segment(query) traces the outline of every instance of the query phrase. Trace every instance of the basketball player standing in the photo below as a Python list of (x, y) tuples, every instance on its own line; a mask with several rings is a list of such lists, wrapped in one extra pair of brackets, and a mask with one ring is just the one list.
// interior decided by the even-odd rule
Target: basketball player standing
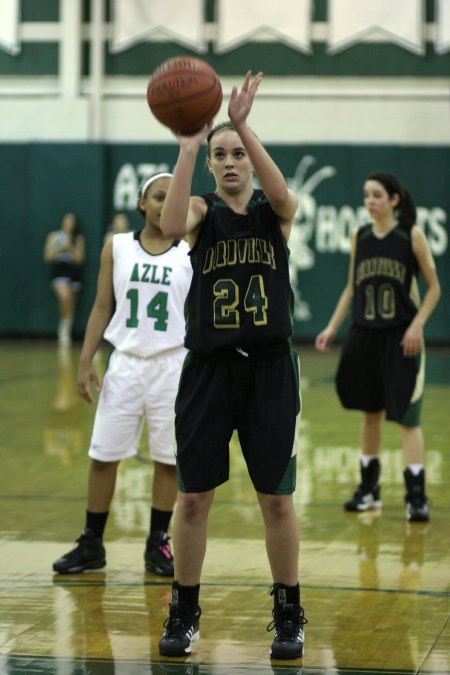
[[(216, 487), (229, 479), (229, 444), (234, 428), (238, 431), (240, 443), (263, 516), (267, 551), (273, 580), (271, 593), (274, 597), (272, 658), (294, 659), (302, 656), (304, 615), (300, 602), (298, 575), (299, 536), (293, 500), (296, 480), (296, 445), (300, 407), (298, 356), (291, 347), (292, 317), (292, 291), (290, 287), (287, 244), (297, 206), (297, 195), (288, 189), (283, 175), (246, 123), (262, 76), (261, 72), (252, 80), (248, 71), (240, 93), (233, 87), (228, 110), (231, 122), (203, 130), (193, 136), (177, 136), (180, 145), (179, 156), (163, 210), (161, 226), (166, 236), (187, 236), (191, 249), (193, 279), (187, 301), (187, 354), (176, 403), (177, 462), (180, 491), (174, 525), (175, 578), (166, 629), (158, 647), (164, 656), (186, 656), (199, 632), (200, 607), (199, 598), (201, 572), (206, 549), (207, 520)], [(208, 167), (216, 182), (216, 192), (190, 198), (191, 184), (198, 151), (208, 133)], [(257, 174), (263, 190), (253, 190), (253, 173)]]
[[(399, 424), (401, 428), (405, 465), (404, 469), (406, 516), (408, 521), (429, 521), (429, 514), (425, 489), (424, 442), (420, 421), (425, 371), (423, 327), (439, 300), (440, 288), (433, 258), (425, 235), (415, 223), (416, 209), (412, 197), (392, 173), (378, 171), (369, 175), (364, 185), (364, 203), (373, 221), (354, 232), (347, 285), (326, 328), (316, 337), (316, 348), (321, 351), (328, 350), (352, 305), (352, 324), (343, 345), (336, 378), (338, 395), (345, 408), (362, 410), (364, 414), (361, 435), (361, 482), (352, 498), (343, 504), (346, 511), (363, 511), (381, 507), (379, 450), (381, 438), (381, 423), (384, 417)], [(417, 277), (420, 271), (427, 287), (422, 303), (419, 297)]]
[[(105, 551), (102, 540), (114, 491), (119, 462), (136, 454), (144, 421), (147, 421), (149, 451), (154, 464), (150, 526), (144, 557), (147, 570), (163, 576), (173, 576), (173, 559), (167, 534), (177, 493), (177, 484), (174, 451), (174, 403), (182, 364), (186, 351), (183, 344), (185, 330), (184, 303), (192, 276), (187, 242), (162, 234), (160, 227), (161, 210), (172, 178), (172, 174), (162, 173), (145, 180), (138, 201), (138, 209), (145, 218), (145, 227), (139, 231), (114, 235), (106, 241), (102, 251), (96, 298), (88, 322), (79, 364), (78, 385), (80, 396), (92, 403), (91, 384), (100, 392), (89, 451), (91, 459), (85, 528), (77, 541), (78, 545), (52, 564), (55, 572), (67, 574), (102, 568), (106, 564)], [(115, 347), (100, 389), (98, 377), (92, 362), (103, 336)]]

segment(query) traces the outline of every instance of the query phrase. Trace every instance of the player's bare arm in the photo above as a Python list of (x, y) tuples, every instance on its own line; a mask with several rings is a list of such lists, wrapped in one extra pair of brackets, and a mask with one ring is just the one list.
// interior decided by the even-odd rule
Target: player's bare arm
[(255, 95), (262, 80), (262, 72), (258, 73), (251, 82), (251, 71), (247, 71), (240, 93), (234, 86), (231, 94), (228, 111), (230, 119), (239, 135), (251, 161), (262, 188), (275, 213), (279, 217), (284, 236), (288, 241), (292, 224), (298, 204), (298, 197), (293, 191), (288, 189), (284, 176), (258, 139), (247, 125), (247, 118), (251, 110)]
[(202, 143), (208, 135), (211, 125), (207, 125), (196, 134), (189, 136), (175, 135), (180, 146), (179, 155), (161, 214), (161, 229), (166, 237), (184, 237), (194, 230), (201, 221), (196, 219), (198, 209), (194, 207), (191, 213), (191, 200), (190, 196), (192, 183), (192, 179), (199, 150)]
[(93, 401), (90, 388), (92, 383), (98, 392), (100, 388), (97, 372), (92, 364), (92, 360), (101, 342), (103, 334), (112, 315), (114, 295), (113, 290), (113, 272), (112, 237), (105, 244), (102, 251), (100, 261), (100, 268), (97, 283), (97, 291), (95, 301), (88, 320), (82, 349), (80, 357), (77, 381), (79, 395), (89, 403)]
[(73, 249), (74, 261), (76, 264), (81, 265), (85, 262), (85, 241), (84, 236), (78, 234), (73, 245)]
[(439, 300), (441, 291), (434, 261), (427, 239), (423, 232), (417, 225), (412, 228), (412, 248), (427, 289), (420, 307), (415, 317), (406, 331), (401, 343), (405, 356), (416, 356), (422, 348), (424, 341), (423, 329), (426, 322), (436, 306)]
[(330, 347), (334, 340), (340, 327), (349, 314), (353, 295), (354, 264), (356, 252), (356, 247), (357, 231), (355, 230), (352, 234), (351, 250), (347, 282), (342, 292), (332, 316), (326, 328), (316, 337), (315, 344), (316, 349), (320, 351), (329, 351)]

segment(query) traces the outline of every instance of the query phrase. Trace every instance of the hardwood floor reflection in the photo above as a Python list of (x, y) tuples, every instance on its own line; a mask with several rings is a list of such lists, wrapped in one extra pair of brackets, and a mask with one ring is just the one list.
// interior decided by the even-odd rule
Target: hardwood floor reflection
[[(304, 658), (295, 662), (270, 662), (268, 651), (272, 635), (265, 630), (271, 618), (270, 582), (260, 514), (237, 442), (232, 443), (231, 480), (218, 490), (211, 514), (208, 547), (200, 599), (203, 611), (199, 640), (189, 658), (181, 661), (160, 658), (157, 651), (170, 593), (170, 581), (144, 572), (143, 556), (149, 513), (149, 488), (153, 469), (143, 445), (137, 456), (122, 464), (105, 537), (107, 567), (101, 572), (64, 576), (52, 575), (52, 562), (71, 546), (83, 527), (88, 461), (86, 454), (95, 410), (76, 396), (75, 380), (79, 346), (59, 355), (53, 343), (4, 342), (0, 346), (1, 471), (0, 476), (0, 674), (13, 675), (42, 673), (58, 675), (141, 675), (170, 673), (192, 675), (360, 673), (450, 673), (450, 531), (448, 517), (450, 502), (450, 457), (448, 451), (450, 424), (450, 354), (429, 350), (427, 387), (423, 413), (431, 523), (410, 525), (405, 520), (400, 435), (395, 425), (385, 425), (382, 445), (383, 511), (356, 515), (343, 512), (342, 503), (351, 494), (358, 479), (359, 414), (341, 410), (332, 385), (337, 353), (322, 356), (300, 345), (303, 380), (303, 409), (296, 504), (302, 534), (301, 553), (302, 602), (308, 618)], [(99, 353), (98, 368), (104, 369), (103, 355)]]

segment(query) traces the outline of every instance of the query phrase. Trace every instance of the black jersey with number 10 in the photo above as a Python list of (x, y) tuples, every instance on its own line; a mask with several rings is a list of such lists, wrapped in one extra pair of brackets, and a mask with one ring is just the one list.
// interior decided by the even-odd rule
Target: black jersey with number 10
[(290, 338), (292, 330), (293, 293), (290, 285), (288, 261), (289, 253), (278, 219), (262, 191), (254, 190), (245, 214), (236, 213), (214, 193), (203, 195), (208, 208), (196, 243), (190, 253), (193, 269), (193, 277), (186, 303), (187, 325), (186, 348), (203, 354), (210, 354), (235, 348), (248, 349), (274, 345)]
[(381, 239), (373, 233), (372, 225), (368, 224), (360, 228), (357, 235), (354, 275), (353, 318), (356, 323), (367, 328), (380, 329), (398, 327), (408, 325), (416, 314), (419, 301), (417, 279), (418, 269), (417, 262), (412, 249), (411, 232), (397, 226)]

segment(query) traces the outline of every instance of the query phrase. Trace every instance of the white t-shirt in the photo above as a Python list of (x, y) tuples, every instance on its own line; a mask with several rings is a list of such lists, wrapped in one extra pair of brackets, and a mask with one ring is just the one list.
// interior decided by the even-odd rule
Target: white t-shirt
[(182, 346), (184, 342), (185, 330), (184, 305), (191, 281), (192, 273), (188, 244), (183, 239), (177, 242), (161, 254), (151, 255), (143, 249), (135, 232), (117, 234), (113, 235), (113, 283), (116, 306), (114, 314), (104, 334), (105, 339), (122, 352), (145, 358)]

